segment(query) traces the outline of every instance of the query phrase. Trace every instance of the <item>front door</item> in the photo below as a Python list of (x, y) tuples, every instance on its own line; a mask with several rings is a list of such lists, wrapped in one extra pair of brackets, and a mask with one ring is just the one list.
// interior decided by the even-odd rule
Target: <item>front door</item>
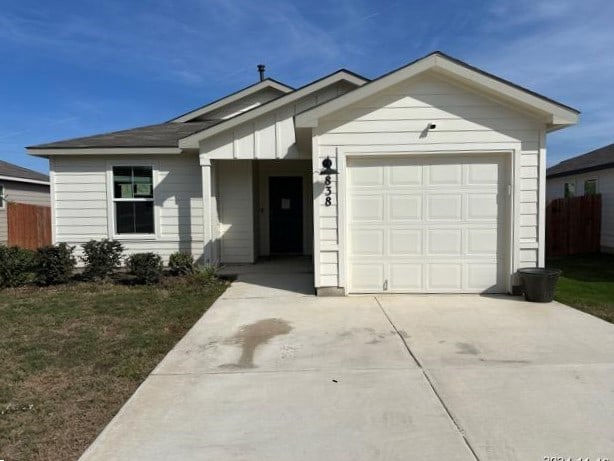
[(270, 254), (302, 254), (303, 246), (303, 216), (302, 177), (269, 177), (269, 201), (270, 219), (269, 226)]

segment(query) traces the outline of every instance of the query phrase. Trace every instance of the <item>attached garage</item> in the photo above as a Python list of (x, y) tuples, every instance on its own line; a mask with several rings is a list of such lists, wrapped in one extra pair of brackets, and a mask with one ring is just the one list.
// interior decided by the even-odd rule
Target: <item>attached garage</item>
[(386, 292), (506, 292), (505, 277), (506, 252), (509, 242), (507, 229), (509, 172), (504, 155), (405, 155), (348, 158), (347, 171), (348, 292), (353, 293)]
[[(578, 111), (442, 54), (436, 52), (336, 98), (298, 114), (295, 121), (298, 142), (312, 147), (314, 179), (314, 277), (317, 292), (323, 294), (383, 293), (513, 293), (519, 284), (517, 273), (518, 268), (545, 265), (545, 194), (546, 134), (577, 122)], [(323, 161), (339, 173), (333, 177), (321, 176)]]

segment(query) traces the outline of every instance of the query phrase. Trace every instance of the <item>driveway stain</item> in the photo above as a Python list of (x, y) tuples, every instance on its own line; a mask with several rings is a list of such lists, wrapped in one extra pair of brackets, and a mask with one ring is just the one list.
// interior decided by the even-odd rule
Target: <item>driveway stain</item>
[(255, 352), (257, 348), (277, 336), (288, 334), (292, 329), (289, 323), (282, 319), (275, 318), (261, 320), (251, 324), (242, 326), (237, 333), (224, 343), (241, 346), (242, 350), (241, 355), (236, 363), (226, 364), (220, 365), (219, 368), (255, 368), (254, 361)]
[(479, 355), (479, 351), (473, 344), (462, 342), (457, 342), (456, 345), (459, 349), (456, 353), (460, 354)]

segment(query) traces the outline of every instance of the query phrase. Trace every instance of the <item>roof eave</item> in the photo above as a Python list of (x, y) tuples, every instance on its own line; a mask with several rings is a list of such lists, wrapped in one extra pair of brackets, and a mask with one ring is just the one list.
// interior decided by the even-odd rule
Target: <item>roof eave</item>
[(578, 168), (570, 170), (557, 173), (549, 174), (546, 171), (546, 178), (551, 179), (569, 176), (587, 173), (597, 171), (614, 168), (614, 162), (607, 163), (583, 168)]
[(34, 179), (16, 177), (12, 176), (0, 175), (0, 180), (6, 181), (17, 182), (27, 183), (40, 185), (44, 185), (49, 186), (49, 181), (36, 180)]
[(29, 154), (34, 156), (46, 158), (57, 155), (146, 155), (175, 155), (184, 152), (178, 147), (69, 147), (60, 147), (62, 148), (32, 146), (26, 148)]

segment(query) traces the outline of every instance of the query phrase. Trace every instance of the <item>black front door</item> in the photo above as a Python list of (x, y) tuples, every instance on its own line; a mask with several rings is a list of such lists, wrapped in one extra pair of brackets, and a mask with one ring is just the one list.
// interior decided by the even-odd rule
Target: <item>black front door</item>
[(303, 216), (302, 177), (269, 177), (269, 201), (270, 219), (269, 226), (270, 254), (276, 254), (285, 253), (302, 254), (303, 244)]

